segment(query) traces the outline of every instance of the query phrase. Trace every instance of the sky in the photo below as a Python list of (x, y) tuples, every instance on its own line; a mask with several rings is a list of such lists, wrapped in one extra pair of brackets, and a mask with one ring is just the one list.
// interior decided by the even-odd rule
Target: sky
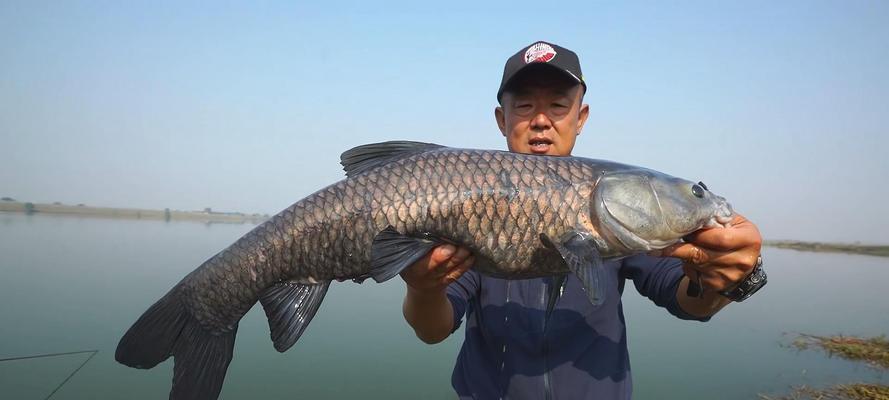
[(0, 13), (0, 194), (24, 201), (190, 210), (205, 208), (274, 214), (322, 187), (343, 178), (339, 153), (361, 144), (399, 139), (432, 142), (456, 147), (506, 149), (494, 119), (495, 97), (506, 59), (521, 48), (542, 39), (578, 52), (588, 88), (589, 119), (573, 155), (636, 164), (706, 184), (759, 226), (764, 238), (889, 243), (887, 205), (889, 173), (889, 1), (569, 2), (340, 2), (82, 2), (2, 1)]

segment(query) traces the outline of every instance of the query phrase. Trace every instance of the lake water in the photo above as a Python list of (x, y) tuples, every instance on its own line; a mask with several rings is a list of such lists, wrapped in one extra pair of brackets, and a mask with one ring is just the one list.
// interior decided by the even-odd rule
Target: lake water
[[(117, 364), (112, 357), (119, 338), (142, 312), (194, 267), (250, 230), (252, 225), (235, 225), (78, 218), (0, 213), (0, 358), (95, 349), (99, 352), (51, 398), (56, 399), (166, 399), (172, 375), (171, 359), (151, 370), (136, 370)], [(886, 291), (889, 280), (889, 259), (863, 256), (823, 254), (767, 249), (763, 252), (771, 283), (747, 302), (730, 306), (708, 323), (679, 321), (637, 294), (630, 284), (624, 294), (635, 396), (639, 399), (754, 399), (757, 393), (781, 393), (793, 385), (823, 385), (856, 381), (889, 383), (888, 375), (863, 365), (825, 356), (817, 351), (798, 352), (784, 346), (792, 340), (786, 333), (877, 335), (889, 333), (889, 302)], [(220, 398), (231, 399), (417, 398), (453, 399), (449, 376), (463, 336), (461, 331), (439, 345), (429, 346), (418, 341), (400, 315), (404, 284), (398, 278), (384, 284), (333, 284), (320, 311), (300, 341), (286, 353), (278, 353), (272, 348), (263, 311), (255, 307), (240, 324), (235, 351)], [(0, 399), (43, 399), (90, 355), (82, 355), (0, 362)]]

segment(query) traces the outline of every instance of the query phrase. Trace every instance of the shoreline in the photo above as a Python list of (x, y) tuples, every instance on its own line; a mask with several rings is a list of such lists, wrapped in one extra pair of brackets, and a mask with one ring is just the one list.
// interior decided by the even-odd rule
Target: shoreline
[(5, 212), (27, 214), (49, 214), (99, 218), (174, 221), (186, 221), (210, 223), (251, 223), (258, 224), (268, 219), (269, 215), (238, 213), (240, 212), (215, 212), (209, 209), (202, 211), (188, 211), (165, 209), (160, 210), (110, 207), (98, 207), (83, 205), (70, 205), (58, 203), (36, 203), (0, 200), (0, 212)]
[(806, 241), (784, 240), (767, 240), (763, 242), (763, 246), (800, 251), (831, 253), (837, 253), (854, 254), (884, 257), (889, 257), (889, 245), (868, 245), (844, 243), (804, 242)]
[[(251, 214), (236, 212), (216, 212), (208, 208), (202, 211), (189, 211), (165, 209), (144, 209), (113, 207), (102, 207), (88, 206), (83, 204), (73, 205), (58, 203), (37, 203), (4, 200), (0, 202), (0, 213), (4, 212), (26, 214), (38, 214), (63, 215), (96, 218), (174, 221), (185, 221), (209, 223), (249, 223), (258, 224), (268, 219), (270, 215), (257, 213)], [(814, 242), (791, 240), (764, 240), (762, 246), (791, 250), (813, 252), (854, 254), (884, 257), (889, 257), (889, 245), (866, 245), (855, 243), (836, 243)]]

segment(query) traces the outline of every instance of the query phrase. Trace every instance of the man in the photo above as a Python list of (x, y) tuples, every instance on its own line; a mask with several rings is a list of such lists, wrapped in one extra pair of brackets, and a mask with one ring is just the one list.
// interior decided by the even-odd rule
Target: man
[[(608, 289), (616, 294), (597, 307), (589, 303), (577, 278), (571, 273), (561, 288), (550, 278), (506, 281), (481, 275), (471, 270), (474, 259), (468, 249), (442, 244), (401, 274), (408, 286), (402, 312), (421, 340), (430, 344), (440, 342), (458, 328), (464, 315), (467, 320), (466, 335), (451, 381), (460, 398), (493, 399), (630, 399), (632, 390), (624, 320), (619, 296), (629, 278), (639, 292), (678, 318), (705, 321), (728, 303), (745, 299), (765, 283), (759, 256), (761, 238), (756, 226), (738, 214), (729, 228), (704, 229), (689, 236), (686, 241), (650, 255), (639, 255), (605, 263)], [(576, 53), (553, 44), (537, 42), (519, 51), (507, 61), (497, 98), (501, 106), (495, 108), (495, 118), (511, 152), (569, 157), (589, 115), (589, 106), (581, 102), (586, 88)], [(561, 291), (549, 316), (545, 313), (553, 289)]]

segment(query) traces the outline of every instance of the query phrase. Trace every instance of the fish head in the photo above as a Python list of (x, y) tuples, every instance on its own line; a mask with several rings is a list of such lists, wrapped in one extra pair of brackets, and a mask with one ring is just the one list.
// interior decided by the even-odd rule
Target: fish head
[(594, 221), (603, 235), (611, 244), (624, 249), (629, 253), (659, 249), (678, 242), (685, 236), (704, 227), (728, 226), (733, 216), (732, 208), (724, 198), (709, 191), (703, 183), (696, 183), (642, 168), (606, 173), (598, 180), (593, 198), (595, 214)]

